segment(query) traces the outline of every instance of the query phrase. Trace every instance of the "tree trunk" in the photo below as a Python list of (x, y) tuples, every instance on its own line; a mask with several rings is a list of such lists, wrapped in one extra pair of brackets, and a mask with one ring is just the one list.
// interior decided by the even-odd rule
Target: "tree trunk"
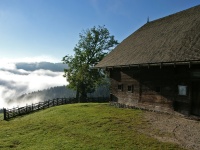
[(81, 82), (80, 91), (80, 95), (81, 93), (80, 98), (80, 102), (84, 102), (83, 103), (87, 102), (87, 93), (85, 89), (87, 87), (82, 83)]
[(87, 101), (87, 94), (85, 93), (81, 93), (80, 100), (82, 103), (88, 102)]

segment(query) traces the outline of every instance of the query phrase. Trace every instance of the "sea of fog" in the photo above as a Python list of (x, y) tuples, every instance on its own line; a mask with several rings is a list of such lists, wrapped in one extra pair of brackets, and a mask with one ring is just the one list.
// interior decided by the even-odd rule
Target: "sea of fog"
[[(59, 65), (60, 68), (64, 67), (63, 64), (43, 63), (21, 63), (19, 68), (19, 64), (15, 63), (5, 63), (0, 65), (0, 109), (4, 107), (6, 108), (10, 108), (18, 106), (23, 106), (27, 104), (27, 102), (25, 101), (20, 103), (14, 100), (17, 97), (23, 94), (26, 94), (35, 91), (46, 89), (51, 87), (58, 86), (67, 85), (66, 79), (63, 77), (63, 73), (62, 69), (54, 71), (56, 67), (57, 69)], [(30, 103), (35, 103), (42, 100), (38, 96), (33, 99), (28, 101)], [(8, 103), (8, 101), (13, 103)]]

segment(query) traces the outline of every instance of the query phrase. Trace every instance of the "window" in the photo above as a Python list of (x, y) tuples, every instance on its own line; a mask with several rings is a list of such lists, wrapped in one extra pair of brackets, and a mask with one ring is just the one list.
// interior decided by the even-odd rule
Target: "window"
[(119, 84), (118, 87), (118, 89), (119, 91), (123, 91), (123, 84)]
[(187, 95), (187, 86), (179, 85), (178, 86), (178, 95), (185, 96)]
[(134, 86), (132, 85), (128, 85), (128, 92), (133, 92), (134, 88)]

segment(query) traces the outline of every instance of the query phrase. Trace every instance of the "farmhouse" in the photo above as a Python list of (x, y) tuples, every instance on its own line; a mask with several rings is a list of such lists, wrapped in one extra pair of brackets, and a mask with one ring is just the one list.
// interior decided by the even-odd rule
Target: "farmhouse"
[(102, 68), (106, 69), (111, 79), (110, 100), (122, 104), (152, 110), (168, 112), (170, 113), (179, 112), (186, 115), (193, 115), (200, 116), (200, 4), (198, 6), (176, 13), (154, 21), (148, 22), (124, 40), (100, 62), (94, 67), (98, 68)]

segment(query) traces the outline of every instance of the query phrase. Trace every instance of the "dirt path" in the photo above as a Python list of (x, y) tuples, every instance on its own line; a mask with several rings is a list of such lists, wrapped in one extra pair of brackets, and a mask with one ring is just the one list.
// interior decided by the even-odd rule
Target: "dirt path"
[(191, 150), (200, 150), (200, 121), (198, 121), (187, 119), (183, 117), (175, 115), (170, 115), (161, 113), (151, 112), (145, 112), (145, 123), (146, 121), (149, 125), (149, 128), (147, 132), (145, 130), (145, 132), (161, 141), (168, 142), (172, 142), (176, 143), (180, 145), (184, 148)]

